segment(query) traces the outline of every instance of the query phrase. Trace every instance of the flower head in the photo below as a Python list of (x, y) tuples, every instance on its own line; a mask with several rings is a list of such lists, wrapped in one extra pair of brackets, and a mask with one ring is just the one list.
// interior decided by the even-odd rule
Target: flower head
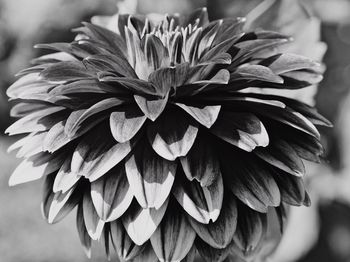
[(6, 130), (10, 135), (27, 134), (9, 149), (19, 149), (18, 156), (25, 158), (10, 178), (11, 185), (30, 181), (45, 177), (42, 211), (50, 223), (58, 222), (77, 205), (77, 226), (83, 246), (90, 252), (91, 240), (103, 239), (108, 254), (112, 244), (122, 260), (149, 261), (190, 261), (197, 250), (205, 261), (222, 261), (231, 252), (244, 257), (259, 249), (266, 234), (267, 212), (275, 212), (282, 220), (285, 205), (309, 205), (309, 199), (304, 187), (302, 177), (305, 171), (302, 159), (318, 161), (322, 150), (319, 133), (314, 125), (330, 125), (314, 109), (298, 101), (275, 95), (244, 92), (248, 88), (299, 89), (321, 81), (318, 63), (297, 55), (276, 53), (275, 48), (291, 40), (287, 37), (271, 31), (244, 32), (242, 18), (220, 20), (209, 22), (206, 9), (200, 9), (189, 16), (167, 15), (159, 23), (142, 16), (118, 15), (118, 27), (109, 29), (88, 23), (77, 30), (79, 37), (71, 43), (58, 43), (38, 45), (58, 52), (40, 57), (34, 61), (35, 65), (19, 73), (21, 78), (8, 89), (8, 96), (19, 101), (12, 109), (12, 115), (21, 118)]

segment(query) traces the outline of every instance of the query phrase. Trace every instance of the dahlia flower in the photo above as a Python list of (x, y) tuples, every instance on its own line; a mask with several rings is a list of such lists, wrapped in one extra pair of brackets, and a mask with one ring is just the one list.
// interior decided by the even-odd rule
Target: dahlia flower
[(20, 79), (7, 90), (8, 97), (18, 102), (12, 109), (12, 116), (20, 118), (6, 130), (10, 135), (27, 134), (9, 149), (18, 149), (17, 156), (25, 158), (11, 176), (9, 183), (13, 185), (45, 178), (42, 211), (49, 223), (58, 222), (77, 206), (77, 225), (80, 241), (89, 255), (92, 240), (102, 240), (108, 254), (114, 248), (122, 261), (192, 261), (197, 251), (205, 261), (222, 261), (230, 254), (244, 258), (251, 256), (262, 246), (267, 230), (267, 212), (274, 212), (282, 223), (287, 205), (309, 205), (310, 201), (303, 184), (304, 167), (302, 159), (319, 162), (322, 151), (320, 135), (314, 125), (331, 125), (311, 107), (295, 100), (275, 95), (245, 92), (246, 88), (300, 89), (322, 80), (318, 63), (299, 55), (276, 53), (275, 48), (292, 40), (286, 36), (270, 31), (243, 31), (244, 18), (226, 19), (209, 22), (205, 7), (188, 16), (166, 15), (163, 20), (156, 22), (146, 16), (118, 15), (118, 27), (110, 29), (88, 23), (77, 29), (78, 37), (71, 43), (40, 44), (36, 47), (58, 51), (33, 60), (34, 66), (19, 72)]

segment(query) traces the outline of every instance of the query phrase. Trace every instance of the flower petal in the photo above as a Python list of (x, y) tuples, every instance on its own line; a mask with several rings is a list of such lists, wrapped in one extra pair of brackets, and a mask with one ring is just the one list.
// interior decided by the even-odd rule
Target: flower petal
[(309, 70), (313, 70), (314, 69), (319, 70), (320, 66), (320, 63), (313, 61), (313, 60), (303, 56), (295, 54), (287, 53), (283, 53), (285, 54), (278, 54), (274, 56), (268, 58), (261, 61), (260, 64), (267, 66), (275, 73), (280, 75), (288, 72), (305, 69)]
[(217, 120), (210, 130), (213, 133), (225, 141), (246, 151), (250, 152), (257, 147), (266, 147), (269, 142), (269, 137), (264, 125), (255, 115), (248, 113), (240, 113), (234, 112), (222, 111)]
[(65, 115), (64, 107), (56, 106), (50, 106), (52, 107), (47, 107), (41, 110), (39, 110), (29, 114), (22, 118), (18, 120), (6, 129), (5, 133), (10, 135), (14, 135), (23, 133), (38, 132), (45, 131), (49, 130), (52, 126), (64, 118), (66, 114)]
[(195, 181), (189, 183), (184, 176), (178, 173), (175, 182), (172, 192), (179, 203), (183, 208), (186, 212), (199, 222), (204, 224), (208, 224), (211, 219), (214, 223), (218, 218), (221, 210), (223, 198), (223, 181), (221, 175), (217, 176), (217, 177), (210, 186), (206, 187), (201, 187), (199, 183)]
[(188, 218), (191, 225), (201, 239), (212, 247), (220, 249), (227, 247), (233, 239), (234, 234), (236, 230), (237, 218), (238, 216), (236, 202), (235, 198), (231, 194), (227, 194), (224, 198), (223, 206), (217, 221), (205, 225), (198, 222), (192, 218)]
[(137, 202), (134, 202), (126, 213), (122, 217), (122, 221), (124, 226), (133, 242), (140, 246), (144, 244), (148, 240), (149, 240), (152, 235), (155, 231), (162, 220), (168, 205), (168, 199), (160, 209), (150, 208), (143, 209), (143, 208), (139, 206)]
[(157, 256), (156, 255), (150, 243), (146, 243), (148, 244), (145, 244), (145, 247), (143, 252), (134, 258), (133, 262), (157, 262), (159, 261)]
[(47, 175), (52, 173), (60, 168), (63, 163), (65, 159), (65, 155), (61, 153), (57, 154), (50, 154), (42, 152), (30, 157), (26, 159), (19, 165), (17, 167), (12, 174), (9, 180), (9, 185), (12, 186), (32, 181), (37, 180)]
[(80, 61), (62, 61), (64, 62), (59, 62), (52, 65), (46, 69), (41, 72), (40, 75), (41, 79), (43, 79), (52, 82), (61, 82), (79, 80), (87, 78), (93, 76), (93, 73), (88, 71)]
[(282, 174), (277, 173), (274, 177), (279, 187), (279, 189), (281, 193), (281, 200), (289, 205), (298, 206), (304, 205), (303, 201), (304, 202), (306, 196), (305, 187), (302, 179), (300, 178), (289, 175), (282, 172)]
[(175, 160), (178, 157), (186, 155), (192, 146), (196, 138), (198, 128), (193, 124), (177, 110), (169, 110), (160, 116), (157, 121), (149, 125), (147, 131), (148, 138), (154, 150), (162, 157), (171, 161)]
[(116, 143), (112, 136), (106, 136), (102, 139), (94, 134), (108, 134), (103, 126), (102, 129), (95, 130), (96, 132), (91, 132), (81, 140), (73, 154), (72, 161), (71, 170), (78, 175), (84, 176), (90, 180), (91, 182), (96, 180), (107, 172), (125, 158), (125, 156), (131, 151), (134, 141), (123, 143)]
[(201, 183), (199, 184), (203, 187), (211, 185), (220, 174), (221, 176), (219, 162), (216, 154), (214, 154), (213, 148), (213, 144), (209, 137), (201, 135), (201, 132), (191, 149), (186, 156), (180, 158), (183, 170), (186, 176), (190, 181), (196, 180)]
[(84, 220), (83, 209), (83, 205), (81, 202), (78, 206), (76, 218), (76, 224), (79, 236), (80, 241), (88, 258), (91, 258), (91, 251), (92, 241), (86, 229), (86, 226)]
[(282, 102), (287, 106), (296, 112), (300, 113), (304, 116), (315, 125), (320, 125), (330, 127), (332, 127), (332, 123), (325, 118), (317, 112), (317, 110), (313, 107), (297, 100), (286, 97), (275, 95), (273, 95), (249, 93), (249, 97), (253, 97), (261, 99), (273, 100), (277, 100)]
[(234, 242), (240, 251), (245, 255), (249, 255), (258, 249), (257, 248), (262, 242), (265, 236), (267, 228), (267, 220), (266, 215), (257, 212), (247, 207), (239, 206), (238, 210), (239, 214), (236, 233), (234, 237)]
[(165, 60), (168, 59), (168, 51), (164, 46), (162, 42), (159, 38), (152, 34), (147, 34), (145, 37), (144, 52), (146, 60), (148, 63), (148, 67), (150, 71), (154, 71), (161, 67), (163, 65), (167, 66), (168, 65)]
[(75, 134), (77, 130), (82, 124), (85, 121), (89, 118), (101, 112), (112, 108), (120, 105), (124, 103), (124, 101), (117, 98), (111, 97), (113, 98), (108, 98), (97, 103), (92, 106), (86, 110), (80, 116), (70, 128), (69, 130), (66, 130), (67, 134)]
[(200, 255), (205, 262), (214, 262), (212, 261), (219, 262), (223, 262), (226, 258), (228, 255), (230, 251), (230, 246), (229, 246), (225, 248), (221, 249), (214, 248), (209, 245), (199, 238), (197, 238), (195, 242), (195, 246), (197, 249)]
[(71, 172), (71, 157), (68, 157), (64, 162), (61, 167), (56, 176), (53, 187), (53, 192), (58, 193), (56, 192), (62, 191), (60, 192), (65, 193), (70, 189), (80, 180), (81, 176), (77, 175), (76, 174)]
[(147, 142), (145, 143), (139, 143), (132, 154), (126, 159), (125, 166), (126, 173), (130, 186), (131, 190), (139, 203), (144, 208), (154, 208), (159, 209), (167, 199), (169, 195), (174, 182), (177, 164), (176, 162), (169, 161), (156, 154)]
[(63, 219), (74, 207), (78, 204), (82, 197), (82, 195), (79, 189), (74, 187), (64, 193), (61, 192), (53, 193), (54, 195), (50, 204), (50, 206), (48, 214), (48, 223), (56, 223)]
[(113, 73), (117, 73), (118, 75), (130, 78), (137, 78), (137, 76), (134, 70), (126, 59), (117, 55), (111, 54), (99, 54), (97, 55), (89, 56), (85, 58), (83, 62), (93, 66), (98, 70), (101, 71), (112, 71)]
[(96, 39), (100, 41), (110, 48), (112, 53), (116, 53), (119, 55), (123, 54), (126, 49), (125, 43), (121, 36), (103, 27), (94, 24), (83, 22), (83, 24), (88, 31), (84, 31), (89, 34), (87, 35), (93, 39)]
[(209, 128), (214, 124), (219, 114), (221, 107), (222, 106), (213, 106), (197, 107), (189, 106), (184, 104), (178, 103), (175, 104), (185, 111), (193, 117), (193, 118), (206, 127)]
[(286, 141), (278, 139), (274, 139), (272, 143), (266, 148), (258, 148), (254, 153), (262, 159), (268, 163), (288, 173), (299, 177), (304, 175), (306, 171), (305, 172), (305, 167), (301, 159), (295, 150)]
[[(37, 44), (33, 47), (36, 48), (45, 49), (57, 51), (69, 54), (73, 56), (74, 57), (83, 58), (89, 55), (89, 53), (85, 50), (84, 49), (79, 47), (76, 42), (71, 43), (57, 42), (56, 43), (52, 43), (46, 44), (48, 43), (42, 44)], [(35, 64), (40, 62), (40, 58), (38, 59), (36, 59), (33, 61)]]
[(230, 38), (230, 37), (240, 35), (243, 31), (243, 26), (245, 25), (246, 19), (247, 18), (242, 17), (238, 17), (236, 18), (227, 18), (223, 19), (217, 32), (214, 40), (212, 44), (212, 46), (216, 46)]
[(181, 261), (187, 254), (191, 249), (196, 236), (196, 234), (188, 222), (185, 216), (179, 208), (175, 208), (171, 204), (172, 208), (168, 210), (162, 222), (154, 233), (151, 238), (151, 243), (156, 254), (160, 261)]
[(101, 82), (96, 79), (82, 79), (84, 80), (75, 81), (70, 83), (64, 84), (57, 86), (50, 91), (49, 94), (51, 96), (65, 95), (72, 94), (86, 93), (103, 94), (118, 94), (122, 93), (123, 94), (127, 93), (127, 89), (123, 87), (121, 88), (117, 86), (107, 85), (109, 84), (103, 83)]
[(47, 132), (40, 132), (36, 133), (31, 133), (25, 137), (19, 140), (11, 146), (8, 150), (9, 152), (15, 149), (19, 149), (17, 155), (16, 153), (16, 157), (21, 158), (23, 157), (28, 158), (39, 153), (44, 151), (42, 145), (42, 141), (45, 136), (46, 136)]
[(148, 99), (142, 96), (136, 95), (134, 95), (134, 98), (137, 104), (142, 111), (150, 120), (155, 121), (161, 114), (164, 110), (167, 104), (168, 100), (168, 96), (167, 96), (163, 99)]
[(156, 88), (153, 85), (146, 81), (140, 79), (136, 79), (123, 77), (118, 77), (107, 75), (100, 74), (99, 79), (102, 82), (107, 82), (116, 83), (120, 84), (135, 93), (141, 95), (151, 95), (156, 96), (157, 94)]
[(116, 111), (111, 114), (109, 119), (111, 132), (116, 141), (120, 143), (123, 143), (128, 141), (135, 136), (137, 132), (141, 129), (147, 118), (137, 106), (133, 105), (128, 105), (121, 111)]
[(260, 212), (266, 213), (269, 206), (279, 206), (280, 204), (281, 198), (279, 189), (274, 179), (271, 175), (268, 168), (264, 162), (250, 154), (234, 150), (223, 150), (220, 154), (221, 166), (221, 170), (225, 179), (226, 183), (225, 185), (244, 203), (251, 208)]
[(90, 191), (86, 190), (83, 199), (83, 214), (86, 227), (88, 233), (91, 238), (91, 239), (96, 240), (100, 239), (103, 229), (105, 222), (100, 219), (96, 211), (91, 198)]
[(119, 164), (108, 172), (106, 175), (91, 183), (91, 193), (92, 201), (95, 207), (96, 211), (100, 218), (104, 221), (112, 221), (120, 217), (127, 210), (131, 203), (133, 198), (132, 192), (126, 177), (124, 166), (123, 164)]
[(43, 102), (35, 101), (27, 101), (25, 102), (20, 102), (13, 106), (10, 111), (10, 116), (13, 117), (17, 118), (18, 117), (23, 117), (30, 114), (31, 113), (47, 108), (50, 104)]
[(248, 80), (249, 81), (254, 80), (271, 82), (272, 83), (278, 83), (282, 84), (284, 82), (283, 78), (278, 75), (272, 71), (272, 70), (267, 67), (260, 65), (245, 65), (238, 67), (232, 74), (231, 72), (231, 77), (230, 81)]
[(160, 97), (166, 97), (166, 96), (172, 88), (176, 90), (176, 88), (184, 84), (187, 78), (187, 76), (189, 69), (189, 63), (183, 63), (172, 67), (161, 68), (151, 73), (148, 80), (149, 81), (156, 87), (157, 91), (157, 95)]
[(124, 227), (120, 220), (116, 220), (112, 222), (111, 223), (111, 230), (112, 242), (114, 247), (118, 254), (119, 258), (123, 260), (124, 261), (130, 260), (135, 258), (141, 254), (145, 248), (145, 246), (139, 246), (134, 243), (128, 235), (125, 228)]
[(75, 139), (81, 136), (86, 133), (105, 119), (104, 117), (98, 117), (100, 118), (96, 118), (90, 119), (86, 121), (81, 125), (79, 129), (73, 136), (69, 136), (65, 131), (65, 126), (67, 125), (67, 121), (64, 120), (59, 122), (52, 127), (47, 133), (45, 138), (43, 141), (43, 150), (53, 153)]

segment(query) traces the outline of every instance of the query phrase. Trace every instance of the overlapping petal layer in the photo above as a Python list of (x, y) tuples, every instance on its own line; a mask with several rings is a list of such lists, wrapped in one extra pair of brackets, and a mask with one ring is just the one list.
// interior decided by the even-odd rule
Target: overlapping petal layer
[(209, 22), (206, 9), (200, 9), (187, 17), (167, 15), (162, 21), (156, 23), (147, 17), (124, 15), (118, 16), (118, 27), (111, 30), (87, 22), (75, 31), (80, 35), (71, 43), (58, 43), (37, 45), (57, 52), (34, 60), (34, 66), (19, 73), (21, 78), (7, 90), (8, 97), (18, 102), (12, 109), (12, 115), (21, 118), (6, 130), (10, 135), (23, 134), (27, 135), (12, 146), (24, 160), (10, 178), (11, 186), (45, 177), (44, 192), (42, 207), (43, 213), (50, 223), (58, 222), (77, 205), (77, 226), (80, 239), (88, 255), (91, 251), (91, 240), (103, 239), (108, 254), (112, 245), (122, 261), (193, 261), (196, 251), (207, 261), (222, 261), (232, 252), (243, 258), (252, 254), (260, 248), (266, 233), (268, 212), (275, 209), (282, 220), (284, 205), (308, 205), (310, 201), (304, 187), (302, 177), (305, 172), (302, 159), (318, 161), (322, 151), (319, 134), (314, 125), (331, 125), (312, 108), (300, 102), (279, 96), (245, 92), (245, 88), (299, 89), (319, 82), (322, 78), (318, 63), (297, 55), (276, 53), (274, 48), (289, 41), (288, 37), (270, 31), (243, 32), (244, 19), (238, 18)]

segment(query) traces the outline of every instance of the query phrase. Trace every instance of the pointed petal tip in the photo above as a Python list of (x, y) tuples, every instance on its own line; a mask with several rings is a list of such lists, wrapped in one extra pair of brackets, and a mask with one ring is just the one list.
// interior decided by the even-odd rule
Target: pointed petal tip
[(83, 249), (85, 254), (89, 260), (90, 259), (92, 258), (92, 253), (91, 248), (86, 248), (84, 247)]
[(99, 241), (100, 241), (102, 235), (102, 231), (104, 227), (105, 223), (106, 222), (100, 219), (97, 225), (96, 230), (89, 229), (88, 232), (88, 233), (92, 240)]
[(18, 183), (13, 177), (14, 176), (11, 176), (8, 182), (8, 185), (11, 187), (15, 186), (19, 184), (20, 184), (22, 183)]

